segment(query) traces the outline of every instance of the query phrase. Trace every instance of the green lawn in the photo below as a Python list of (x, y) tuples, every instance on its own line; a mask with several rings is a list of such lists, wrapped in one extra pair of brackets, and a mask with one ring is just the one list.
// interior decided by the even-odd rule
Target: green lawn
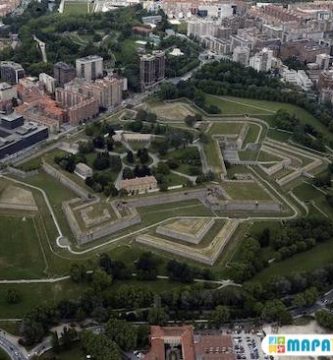
[(216, 173), (221, 173), (221, 169), (222, 167), (219, 155), (220, 149), (217, 141), (211, 138), (210, 138), (208, 143), (204, 145), (204, 149), (206, 156), (208, 165), (212, 167)]
[(200, 201), (196, 200), (186, 200), (188, 201), (177, 202), (168, 204), (164, 204), (156, 205), (148, 207), (138, 208), (139, 213), (143, 218), (143, 222), (148, 225), (162, 220), (170, 217), (181, 216), (213, 216), (209, 209), (204, 206)]
[(65, 1), (64, 10), (64, 14), (73, 14), (80, 15), (90, 13), (92, 10), (93, 5), (91, 4), (90, 3), (88, 7), (88, 1), (66, 1), (68, 0)]
[[(18, 318), (23, 317), (26, 313), (34, 308), (34, 307), (43, 303), (48, 304), (54, 304), (63, 299), (77, 298), (82, 292), (82, 287), (69, 280), (49, 284), (48, 283), (16, 284), (0, 284), (0, 318)], [(14, 288), (21, 294), (21, 302), (17, 304), (8, 304), (5, 299), (5, 296), (8, 290)]]
[(271, 198), (267, 192), (259, 185), (255, 182), (223, 182), (222, 186), (226, 192), (230, 195), (232, 199), (237, 200), (271, 200)]
[[(297, 187), (293, 190), (294, 194), (304, 201), (309, 205), (313, 203), (318, 207), (320, 208), (322, 212), (326, 214), (332, 221), (333, 219), (333, 209), (326, 200), (325, 196), (326, 195), (319, 190), (318, 190), (310, 184), (306, 183), (303, 183)], [(323, 216), (323, 214), (319, 215)]]
[(323, 266), (326, 264), (333, 262), (333, 240), (325, 243), (320, 244), (308, 251), (301, 253), (295, 255), (281, 262), (273, 263), (253, 278), (253, 281), (267, 281), (271, 277), (280, 275), (284, 276), (289, 275), (294, 272), (311, 271)]
[(259, 125), (253, 124), (249, 124), (249, 127), (245, 138), (243, 143), (243, 147), (247, 146), (245, 145), (250, 143), (254, 143), (258, 140), (257, 139), (260, 129)]
[(258, 158), (258, 161), (268, 162), (273, 161), (282, 161), (282, 158), (281, 158), (270, 153), (264, 151), (260, 151)]
[(236, 122), (214, 122), (209, 129), (208, 132), (209, 135), (217, 135), (222, 134), (220, 135), (229, 134), (236, 134), (238, 135), (245, 124), (246, 123)]
[(249, 114), (247, 115), (260, 114), (256, 117), (262, 118), (270, 123), (270, 118), (268, 115), (274, 114), (278, 109), (283, 109), (297, 116), (302, 123), (311, 125), (324, 134), (329, 140), (333, 140), (333, 134), (327, 131), (327, 128), (316, 119), (308, 112), (300, 107), (291, 104), (262, 100), (251, 99), (232, 97), (219, 97), (211, 95), (206, 95), (206, 97), (208, 104), (214, 104), (221, 108), (223, 114)]
[(256, 160), (258, 152), (256, 151), (247, 150), (245, 151), (240, 151), (238, 152), (240, 160), (245, 161), (252, 161)]
[(250, 115), (257, 114), (271, 114), (273, 111), (259, 103), (251, 104), (250, 102), (244, 101), (240, 98), (226, 97), (220, 97), (206, 94), (206, 101), (208, 105), (214, 105), (218, 106), (221, 110), (223, 115), (241, 115), (246, 114)]
[(41, 360), (45, 360), (54, 359), (52, 358), (59, 360), (81, 360), (85, 359), (85, 355), (82, 351), (80, 342), (79, 342), (73, 346), (72, 349), (68, 350), (58, 353), (53, 353), (52, 351), (48, 351), (37, 359)]
[(7, 353), (3, 350), (0, 348), (0, 360), (9, 360), (11, 359)]
[(47, 266), (40, 244), (41, 239), (40, 238), (43, 234), (39, 232), (35, 218), (32, 218), (20, 216), (0, 216), (0, 242), (1, 246), (0, 259), (0, 278), (5, 279), (28, 278), (37, 278), (45, 276), (43, 273)]
[(285, 142), (286, 142), (291, 138), (292, 134), (275, 129), (269, 129), (267, 135), (268, 137), (278, 141)]

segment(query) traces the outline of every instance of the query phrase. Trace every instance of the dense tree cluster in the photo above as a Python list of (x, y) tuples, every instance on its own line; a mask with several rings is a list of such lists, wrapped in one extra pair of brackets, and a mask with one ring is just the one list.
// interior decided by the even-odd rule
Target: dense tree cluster
[[(326, 104), (318, 104), (316, 100), (307, 97), (306, 93), (301, 91), (281, 82), (279, 78), (274, 75), (258, 72), (250, 67), (246, 67), (228, 60), (206, 64), (195, 72), (193, 78), (185, 82), (181, 82), (176, 86), (170, 83), (162, 84), (159, 94), (160, 99), (175, 99), (181, 97), (185, 97), (191, 100), (200, 107), (211, 113), (217, 113), (221, 111), (215, 107), (207, 106), (205, 100), (204, 93), (222, 96), (228, 95), (233, 96), (290, 103), (301, 107), (307, 110), (331, 131), (333, 128), (333, 123), (331, 115), (331, 110)], [(309, 128), (300, 128), (295, 135), (296, 139), (305, 145), (320, 149), (320, 144), (315, 142), (310, 142), (311, 138), (303, 135), (309, 133)], [(316, 134), (319, 139), (321, 134)]]
[(196, 67), (200, 64), (198, 57), (201, 49), (200, 45), (192, 40), (190, 40), (176, 36), (170, 36), (163, 39), (160, 46), (164, 49), (170, 49), (175, 47), (180, 49), (184, 55), (180, 56), (172, 56), (167, 53), (166, 66), (166, 75), (168, 78), (181, 76), (190, 71)]
[(333, 233), (333, 225), (329, 220), (325, 219), (311, 217), (305, 219), (305, 218), (288, 221), (285, 225), (280, 227), (279, 231), (275, 232), (271, 239), (270, 244), (274, 249), (278, 251), (277, 260), (286, 258), (291, 256), (298, 252), (306, 251), (316, 245), (316, 243), (321, 243), (332, 239)]
[(329, 312), (326, 310), (320, 310), (318, 311), (317, 311), (315, 316), (318, 323), (320, 325), (326, 329), (329, 330), (333, 330), (333, 314)]
[[(51, 73), (53, 64), (59, 61), (64, 61), (71, 64), (75, 64), (75, 59), (81, 57), (93, 54), (100, 54), (108, 63), (116, 60), (114, 65), (118, 68), (125, 67), (124, 75), (128, 77), (129, 87), (134, 90), (139, 90), (139, 58), (134, 48), (121, 46), (121, 44), (132, 36), (131, 30), (133, 26), (141, 23), (141, 6), (128, 7), (105, 13), (82, 14), (78, 17), (74, 14), (59, 14), (55, 12), (51, 13), (48, 9), (48, 2), (44, 0), (40, 3), (36, 1), (30, 3), (22, 16), (7, 17), (2, 21), (10, 26), (10, 32), (18, 33), (21, 41), (20, 45), (15, 49), (7, 48), (0, 53), (0, 58), (20, 62), (30, 75), (37, 75), (41, 72)], [(45, 43), (49, 62), (45, 65), (42, 61), (42, 57), (33, 39), (32, 33)], [(74, 37), (65, 36), (75, 32), (80, 36), (89, 36), (89, 43), (80, 44)], [(102, 40), (99, 33), (104, 32), (108, 36)]]
[(157, 94), (160, 100), (170, 100), (179, 98), (184, 97), (189, 99), (196, 105), (204, 110), (208, 113), (213, 114), (218, 114), (221, 112), (220, 108), (215, 105), (210, 105), (206, 104), (204, 92), (200, 90), (195, 87), (193, 81), (181, 81), (176, 85), (169, 82), (164, 82), (160, 87), (160, 89)]

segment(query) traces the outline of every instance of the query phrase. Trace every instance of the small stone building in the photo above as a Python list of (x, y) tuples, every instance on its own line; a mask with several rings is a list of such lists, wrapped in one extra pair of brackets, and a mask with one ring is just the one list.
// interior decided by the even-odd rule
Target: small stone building
[(84, 163), (78, 163), (75, 168), (75, 174), (76, 174), (82, 178), (85, 179), (88, 177), (90, 177), (93, 175), (93, 171), (89, 166)]
[(138, 177), (131, 179), (120, 180), (120, 189), (128, 190), (126, 191), (129, 193), (143, 193), (157, 188), (157, 181), (155, 177), (153, 176), (147, 176), (143, 177)]

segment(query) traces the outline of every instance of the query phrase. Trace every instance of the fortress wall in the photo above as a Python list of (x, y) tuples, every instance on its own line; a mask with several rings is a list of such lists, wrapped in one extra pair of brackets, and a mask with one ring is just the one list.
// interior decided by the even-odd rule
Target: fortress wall
[(241, 211), (264, 212), (281, 212), (281, 204), (277, 202), (271, 201), (239, 201), (233, 200), (235, 201), (222, 201), (218, 204), (212, 204), (212, 210), (231, 211)]
[(38, 211), (38, 207), (34, 205), (18, 204), (14, 204), (10, 203), (0, 202), (0, 209), (9, 210), (27, 211), (31, 211), (35, 212)]
[(67, 177), (61, 172), (49, 164), (45, 162), (43, 162), (42, 167), (43, 170), (48, 174), (56, 179), (61, 183), (72, 191), (83, 199), (86, 200), (90, 199), (92, 196), (89, 192), (82, 187), (81, 188), (78, 184)]
[(225, 224), (221, 230), (209, 246), (203, 249), (196, 249), (192, 247), (185, 245), (180, 244), (176, 244), (171, 241), (157, 237), (152, 236), (147, 234), (139, 235), (136, 239), (137, 242), (160, 250), (166, 251), (172, 254), (183, 257), (208, 265), (212, 266), (216, 261), (221, 254), (223, 250), (232, 236), (237, 227), (238, 227), (239, 221), (235, 220), (231, 220), (226, 224)]
[(22, 178), (27, 178), (38, 174), (40, 172), (36, 169), (37, 170), (25, 171), (21, 170), (10, 166), (8, 166), (6, 170), (12, 175)]
[(180, 232), (176, 230), (172, 229), (170, 229), (162, 225), (158, 226), (156, 230), (156, 233), (162, 235), (180, 240), (194, 244), (199, 244), (203, 238), (208, 232), (215, 222), (214, 219), (212, 219), (203, 226), (202, 227), (197, 234), (192, 234)]
[(116, 220), (110, 221), (105, 224), (99, 226), (93, 227), (88, 230), (82, 230), (70, 206), (82, 200), (78, 199), (74, 199), (63, 203), (63, 210), (65, 214), (70, 227), (78, 243), (81, 244), (87, 243), (112, 234), (116, 232), (124, 229), (130, 226), (140, 223), (141, 221), (140, 215), (137, 213), (136, 209), (127, 209), (131, 212), (129, 215)]
[(169, 193), (163, 193), (165, 194), (159, 193), (158, 195), (154, 195), (147, 197), (137, 198), (131, 199), (129, 198), (124, 201), (128, 206), (133, 207), (143, 207), (169, 203), (182, 201), (198, 199), (198, 200), (203, 201), (207, 193), (208, 189), (206, 188), (200, 188), (202, 189), (197, 189), (179, 192)]

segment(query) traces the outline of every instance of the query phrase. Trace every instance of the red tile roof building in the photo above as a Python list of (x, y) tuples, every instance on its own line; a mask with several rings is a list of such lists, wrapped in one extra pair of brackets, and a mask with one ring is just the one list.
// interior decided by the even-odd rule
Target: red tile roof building
[(152, 326), (151, 328), (150, 339), (151, 347), (149, 352), (145, 355), (144, 360), (168, 360), (174, 358), (179, 358), (185, 360), (235, 360), (235, 356), (233, 352), (233, 347), (232, 338), (229, 334), (207, 335), (194, 335), (192, 326), (168, 327)]

